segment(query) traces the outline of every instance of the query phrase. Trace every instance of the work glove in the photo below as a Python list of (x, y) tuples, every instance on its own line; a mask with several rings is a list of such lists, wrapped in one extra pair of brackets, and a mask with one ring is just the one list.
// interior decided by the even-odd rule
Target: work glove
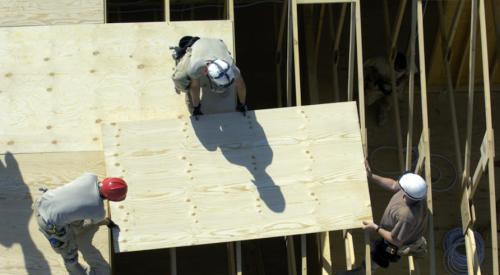
[(194, 107), (193, 114), (194, 117), (195, 115), (195, 118), (198, 122), (198, 116), (203, 115), (203, 113), (201, 111), (201, 103), (199, 103), (198, 106)]
[(238, 103), (237, 107), (236, 108), (238, 111), (243, 113), (243, 116), (246, 116), (247, 108), (247, 107), (246, 103)]
[(111, 219), (107, 218), (106, 218), (109, 222), (110, 223), (106, 226), (110, 229), (118, 227)]

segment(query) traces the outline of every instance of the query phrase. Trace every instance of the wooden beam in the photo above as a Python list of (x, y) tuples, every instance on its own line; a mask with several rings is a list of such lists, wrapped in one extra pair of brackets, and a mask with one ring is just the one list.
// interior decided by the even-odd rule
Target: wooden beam
[[(355, 12), (356, 38), (357, 67), (358, 70), (357, 74), (358, 78), (359, 114), (360, 120), (361, 136), (364, 148), (364, 153), (365, 159), (367, 156), (367, 148), (366, 143), (367, 139), (366, 135), (365, 112), (364, 87), (363, 62), (362, 36), (361, 14), (360, 9), (360, 0), (358, 0), (351, 5), (355, 5)], [(352, 93), (351, 95), (351, 101), (352, 99)]]
[(303, 9), (304, 26), (305, 34), (306, 61), (307, 67), (308, 85), (309, 91), (310, 104), (319, 104), (318, 84), (314, 54), (314, 33), (312, 13), (313, 9), (313, 5), (306, 5), (302, 7)]
[(315, 65), (317, 69), (317, 61), (319, 50), (320, 41), (323, 23), (324, 14), (325, 10), (325, 3), (321, 4), (320, 13), (318, 21), (317, 33), (316, 38), (314, 54)]
[(302, 270), (301, 274), (303, 275), (307, 275), (308, 274), (307, 269), (307, 249), (306, 236), (307, 235), (303, 234), (301, 236), (301, 259), (302, 265), (301, 270)]
[(236, 61), (236, 47), (235, 30), (234, 11), (234, 0), (227, 0), (227, 10), (226, 8), (227, 15), (227, 19), (232, 22), (233, 28), (233, 41), (235, 41), (235, 44), (234, 42), (232, 50), (231, 54), (234, 60), (235, 63)]
[(355, 258), (354, 249), (351, 230), (343, 230), (343, 236), (345, 245), (346, 259), (347, 270), (351, 270), (356, 268)]
[(371, 275), (371, 256), (370, 237), (370, 231), (369, 233), (366, 229), (364, 232), (365, 238), (365, 259), (366, 275)]
[[(493, 233), (493, 232), (497, 232), (496, 227), (497, 222), (496, 209), (496, 201), (494, 173), (494, 137), (492, 123), (492, 115), (491, 106), (490, 87), (489, 70), (487, 45), (487, 32), (485, 8), (485, 0), (480, 0), (479, 5), (479, 18), (480, 22), (481, 44), (482, 59), (485, 102), (486, 119), (488, 146), (488, 155), (490, 164), (489, 177), (490, 213), (492, 230), (492, 242), (493, 274), (499, 274), (498, 252), (497, 235)], [(498, 15), (496, 19), (497, 35), (499, 30), (498, 27)], [(497, 46), (500, 41), (497, 40)]]
[(480, 148), (481, 156), (473, 176), (471, 182), (470, 180), (469, 193), (469, 198), (472, 202), (472, 199), (474, 195), (480, 180), (482, 174), (485, 170), (488, 163), (489, 158), (488, 157), (488, 132), (486, 132), (484, 137)]
[(320, 240), (321, 250), (322, 274), (325, 275), (332, 275), (332, 265), (330, 247), (330, 243), (329, 232), (327, 231), (325, 232), (318, 233), (320, 234), (321, 242)]
[(104, 24), (108, 23), (107, 20), (107, 0), (103, 0), (103, 15), (104, 19), (103, 19), (104, 21), (103, 22)]
[(297, 18), (297, 0), (290, 0), (291, 2), (292, 12), (292, 16), (291, 16), (293, 24), (292, 30), (293, 32), (294, 57), (295, 77), (296, 102), (296, 106), (301, 106), (301, 95), (300, 76), (300, 72), (299, 49), (298, 27)]
[(332, 54), (332, 68), (334, 91), (334, 98), (335, 102), (339, 102), (339, 92), (340, 94), (339, 87), (338, 72), (339, 50), (339, 44), (347, 6), (347, 3), (343, 3), (338, 20), (337, 26), (337, 30), (335, 33), (334, 28), (335, 28), (334, 23), (332, 3), (328, 5), (329, 12), (330, 28), (330, 33), (332, 40), (333, 47)]
[(460, 2), (457, 7), (453, 20), (451, 24), (449, 32), (446, 38), (447, 43), (446, 44), (446, 50), (447, 48), (446, 54), (442, 57), (446, 58), (449, 54), (450, 49), (451, 50), (455, 35), (458, 25), (463, 9), (465, 2), (464, 0), (460, 0)]
[[(407, 148), (412, 148), (413, 130), (414, 104), (414, 91), (415, 81), (414, 77), (415, 71), (414, 72), (416, 51), (415, 46), (416, 43), (417, 19), (416, 2), (413, 0), (412, 3), (411, 28), (410, 33), (411, 33), (409, 46), (410, 50), (410, 66), (409, 89), (409, 102), (408, 115), (407, 138)], [(406, 170), (411, 171), (411, 154), (406, 154)], [(415, 171), (415, 173), (420, 174), (416, 171), (421, 167), (417, 164)], [(423, 138), (421, 137), (419, 142), (422, 143), (423, 142)], [(419, 158), (419, 162), (424, 161)]]
[[(405, 170), (404, 163), (403, 145), (401, 136), (402, 136), (400, 120), (399, 109), (399, 102), (395, 76), (394, 63), (396, 55), (395, 41), (397, 41), (397, 38), (400, 27), (402, 15), (404, 11), (406, 0), (399, 1), (400, 3), (393, 32), (391, 34), (391, 30), (390, 24), (388, 7), (387, 0), (384, 0), (384, 13), (386, 34), (387, 52), (387, 62), (389, 63), (391, 80), (391, 85), (393, 102), (394, 106), (393, 106), (395, 121), (396, 135), (396, 139), (398, 144), (399, 164), (401, 174), (403, 174)], [(410, 73), (410, 78), (414, 78), (414, 74)]]
[(284, 33), (285, 25), (287, 17), (288, 5), (288, 1), (284, 1), (283, 3), (283, 7), (280, 26), (279, 33), (277, 40), (277, 45), (275, 61), (276, 65), (277, 76), (276, 81), (277, 79), (277, 89), (278, 103), (278, 107), (282, 107), (283, 106), (282, 102), (281, 81), (281, 73), (282, 51), (282, 45)]
[(170, 274), (175, 275), (177, 274), (176, 255), (176, 248), (171, 248), (169, 249), (170, 255)]
[[(420, 74), (421, 96), (423, 130), (423, 134), (425, 149), (425, 170), (426, 168), (425, 178), (428, 187), (427, 196), (427, 202), (429, 213), (429, 221), (428, 225), (429, 229), (429, 241), (430, 251), (429, 255), (430, 261), (430, 274), (435, 275), (435, 255), (433, 213), (432, 187), (431, 166), (430, 141), (428, 117), (426, 77), (424, 41), (423, 15), (422, 6), (422, 0), (418, 0), (417, 5), (417, 16), (418, 32), (419, 52)], [(409, 76), (413, 78), (413, 75)]]
[(242, 275), (242, 256), (241, 245), (241, 241), (237, 241), (236, 244), (236, 271), (237, 275)]
[(294, 243), (293, 236), (288, 236), (285, 238), (286, 242), (287, 252), (288, 264), (289, 268), (288, 270), (288, 274), (292, 275), (296, 275), (297, 274), (296, 269), (296, 263), (295, 256)]
[(466, 246), (467, 256), (468, 254), (467, 261), (468, 271), (469, 275), (480, 275), (481, 273), (478, 256), (477, 254), (477, 250), (474, 233), (473, 232), (471, 228), (468, 228), (465, 236)]
[[(356, 3), (351, 3), (350, 14), (351, 12), (350, 23), (350, 33), (349, 48), (348, 81), (348, 94), (347, 101), (353, 101), (353, 95), (354, 73), (354, 61), (356, 37)], [(364, 93), (363, 89), (359, 88), (359, 93), (360, 95)]]
[[(293, 30), (293, 26), (294, 26), (293, 22), (292, 9), (293, 9), (292, 4), (292, 0), (286, 0), (288, 3), (288, 7), (287, 40), (287, 66), (286, 85), (286, 89), (287, 107), (292, 107), (292, 98), (293, 76), (293, 62), (294, 62), (292, 54), (295, 55), (294, 47), (294, 43), (293, 36), (294, 38)], [(299, 84), (300, 86), (300, 79)]]
[(234, 244), (233, 242), (229, 242), (227, 243), (228, 251), (228, 264), (229, 274), (232, 275), (236, 275), (236, 268), (235, 263), (236, 259), (235, 258)]
[(169, 0), (164, 0), (164, 21), (166, 22), (170, 22), (170, 11)]

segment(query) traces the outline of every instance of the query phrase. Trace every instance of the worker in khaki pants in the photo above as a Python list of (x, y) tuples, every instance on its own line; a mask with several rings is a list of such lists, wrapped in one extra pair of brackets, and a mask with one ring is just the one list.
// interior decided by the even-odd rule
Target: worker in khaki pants
[(86, 264), (82, 266), (78, 260), (78, 247), (75, 235), (79, 234), (94, 225), (107, 225), (109, 229), (117, 226), (114, 222), (106, 217), (106, 213), (104, 207), (104, 199), (115, 201), (123, 201), (127, 193), (127, 185), (121, 178), (107, 178), (102, 183), (98, 182), (97, 175), (89, 173), (84, 173), (81, 177), (69, 183), (54, 190), (41, 189), (45, 193), (35, 200), (32, 207), (40, 230), (49, 241), (54, 251), (62, 256), (66, 267), (68, 271), (74, 272), (79, 275), (85, 275), (94, 274), (92, 268)]
[[(426, 231), (428, 219), (428, 210), (426, 198), (427, 192), (427, 184), (423, 178), (411, 172), (407, 172), (400, 176), (397, 181), (389, 178), (385, 178), (374, 174), (373, 175), (367, 161), (366, 163), (367, 177), (383, 188), (395, 193), (385, 210), (380, 226), (372, 222), (367, 222), (363, 221), (364, 226), (363, 229), (369, 231), (376, 231), (381, 237), (377, 240), (371, 253), (371, 268), (373, 273), (379, 266), (385, 268), (389, 267), (390, 262), (397, 262), (401, 256), (413, 256), (417, 258), (424, 258), (427, 256), (426, 241), (423, 235)], [(366, 266), (364, 261), (360, 267), (354, 270), (337, 272), (337, 275), (357, 275), (366, 274)]]

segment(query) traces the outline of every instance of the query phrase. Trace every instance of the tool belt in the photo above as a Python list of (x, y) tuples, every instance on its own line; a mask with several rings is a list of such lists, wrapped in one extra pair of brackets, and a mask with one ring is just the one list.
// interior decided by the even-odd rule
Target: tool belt
[(397, 253), (398, 247), (388, 242), (382, 237), (374, 241), (374, 248), (371, 254), (373, 261), (383, 268), (388, 269), (390, 262), (397, 262), (400, 258)]

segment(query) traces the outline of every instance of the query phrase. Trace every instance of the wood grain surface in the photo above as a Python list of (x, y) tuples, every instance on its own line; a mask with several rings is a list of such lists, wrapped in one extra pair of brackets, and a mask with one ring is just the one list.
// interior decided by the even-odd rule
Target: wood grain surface
[[(0, 155), (0, 274), (67, 274), (62, 257), (53, 251), (48, 241), (38, 229), (38, 226), (31, 207), (35, 199), (43, 193), (37, 189), (41, 187), (53, 189), (63, 185), (79, 177), (85, 172), (93, 172), (101, 179), (105, 176), (104, 157), (102, 152), (81, 152), (77, 153), (8, 154)], [(77, 236), (80, 254), (80, 262), (87, 261), (98, 274), (110, 274), (108, 230), (104, 225), (103, 227), (94, 227)]]
[(129, 195), (124, 202), (111, 203), (110, 210), (114, 219), (120, 224), (121, 229), (113, 231), (116, 252), (134, 251), (273, 237), (362, 227), (361, 220), (372, 220), (371, 207), (368, 189), (356, 106), (354, 102), (253, 111), (244, 118), (240, 112), (202, 116), (198, 122), (190, 117), (144, 121), (102, 124), (107, 175), (125, 179), (129, 185)]
[(85, 24), (93, 24), (104, 23), (104, 4), (103, 0), (38, 0), (34, 1), (26, 0), (0, 0), (0, 27), (25, 26), (52, 25)]
[[(197, 22), (167, 23), (108, 24), (6, 28), (0, 29), (0, 150), (15, 153), (79, 151), (103, 151), (100, 123), (154, 119), (189, 115), (183, 94), (176, 94), (171, 78), (175, 65), (169, 46), (175, 46), (182, 36), (193, 35), (222, 38), (230, 49), (233, 43), (231, 21), (199, 21)], [(203, 113), (233, 112), (235, 108), (235, 92), (223, 97), (208, 91), (210, 87), (202, 82), (204, 94), (211, 95), (202, 97)]]

